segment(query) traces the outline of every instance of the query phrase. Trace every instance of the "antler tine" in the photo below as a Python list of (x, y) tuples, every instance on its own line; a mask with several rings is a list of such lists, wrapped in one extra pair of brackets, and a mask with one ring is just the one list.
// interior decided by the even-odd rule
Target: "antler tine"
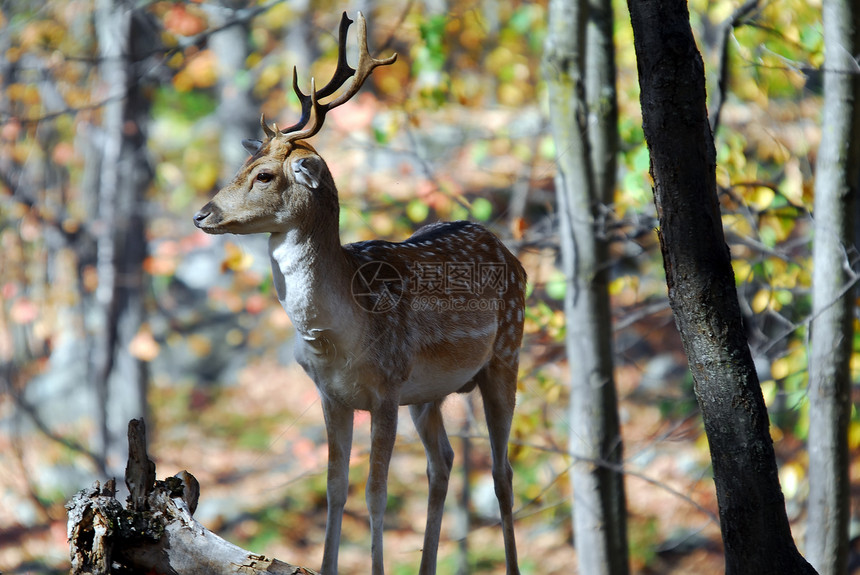
[(294, 65), (293, 74), (293, 89), (301, 104), (301, 115), (299, 121), (290, 127), (281, 130), (281, 134), (287, 134), (304, 128), (310, 118), (310, 113), (312, 105), (312, 99), (310, 95), (307, 95), (302, 92), (298, 85), (297, 70)]
[(277, 129), (273, 129), (267, 125), (264, 114), (261, 114), (260, 123), (263, 130), (267, 138), (270, 139), (277, 134)]
[(366, 21), (362, 13), (358, 11), (358, 29), (359, 59), (357, 67), (357, 74), (348, 90), (344, 92), (334, 100), (326, 105), (327, 111), (336, 107), (344, 103), (350, 99), (355, 95), (372, 72), (378, 66), (390, 65), (395, 62), (397, 57), (396, 53), (389, 57), (384, 59), (376, 59), (371, 56), (367, 44), (367, 36)]
[[(352, 22), (344, 12), (341, 22), (339, 37), (339, 47), (338, 64), (333, 78), (319, 92), (314, 89), (314, 79), (311, 80), (311, 107), (314, 112), (314, 122), (310, 127), (300, 132), (293, 132), (286, 134), (288, 141), (292, 141), (310, 138), (321, 129), (327, 112), (345, 103), (355, 95), (372, 72), (377, 66), (390, 65), (396, 61), (397, 53), (385, 59), (375, 59), (370, 55), (367, 43), (366, 21), (362, 13), (358, 13), (358, 29), (359, 61), (356, 69), (348, 65), (346, 61), (346, 33), (349, 26)], [(350, 77), (356, 74), (349, 88), (332, 101), (322, 105), (318, 100), (332, 94)]]
[(317, 98), (324, 98), (330, 96), (346, 82), (346, 81), (355, 74), (356, 70), (349, 65), (346, 57), (347, 53), (346, 46), (348, 30), (353, 22), (344, 11), (339, 27), (338, 44), (338, 60), (335, 72), (330, 81), (322, 88), (317, 93)]
[[(325, 87), (316, 92), (317, 98), (324, 98), (329, 96), (342, 86), (344, 82), (354, 74), (355, 70), (348, 63), (346, 57), (346, 43), (348, 29), (353, 22), (344, 11), (340, 24), (338, 42), (338, 60), (336, 69), (332, 78)], [(310, 112), (313, 104), (311, 96), (303, 93), (298, 86), (297, 71), (294, 66), (293, 75), (293, 88), (301, 104), (301, 117), (297, 123), (280, 131), (284, 134), (295, 132), (305, 127), (310, 118)]]

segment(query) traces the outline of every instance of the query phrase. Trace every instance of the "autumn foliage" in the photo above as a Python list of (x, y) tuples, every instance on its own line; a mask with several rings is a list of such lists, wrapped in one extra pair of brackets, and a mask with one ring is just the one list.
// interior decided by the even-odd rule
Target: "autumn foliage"
[[(158, 35), (146, 65), (131, 70), (145, 80), (151, 111), (146, 127), (129, 123), (124, 130), (145, 129), (151, 177), (140, 213), (146, 217), (146, 317), (122, 353), (137, 359), (147, 367), (152, 450), (165, 475), (188, 468), (206, 488), (195, 518), (241, 546), (315, 567), (323, 552), (326, 452), (321, 412), (313, 384), (291, 359), (291, 328), (273, 293), (264, 244), (244, 238), (206, 236), (193, 227), (190, 216), (242, 161), (240, 141), (224, 142), (223, 99), (239, 94), (251, 104), (245, 138), (259, 138), (259, 113), (285, 126), (297, 118), (299, 104), (291, 94), (292, 66), (326, 78), (335, 67), (338, 8), (325, 1), (305, 10), (288, 3), (159, 1), (139, 7)], [(540, 66), (547, 11), (543, 2), (448, 2), (448, 13), (434, 13), (422, 3), (383, 4), (374, 9), (371, 47), (399, 53), (398, 65), (378, 70), (355, 101), (334, 112), (313, 145), (327, 161), (340, 192), (342, 240), (403, 239), (423, 224), (452, 218), (482, 221), (504, 239), (525, 265), (530, 278), (517, 410), (511, 444), (521, 565), (525, 573), (569, 573), (573, 559), (567, 450), (565, 328), (553, 178), (559, 150), (550, 138)], [(112, 79), (100, 77), (93, 1), (4, 2), (0, 14), (0, 469), (0, 567), (37, 573), (68, 570), (64, 501), (98, 477), (87, 348), (98, 334), (92, 320), (100, 304), (97, 241), (103, 229), (93, 185)], [(764, 3), (734, 28), (727, 62), (729, 73), (716, 142), (718, 192), (744, 319), (769, 412), (789, 519), (797, 523), (805, 507), (807, 341), (810, 312), (812, 179), (820, 135), (822, 41), (819, 2)], [(623, 2), (616, 7), (620, 150), (617, 191), (596, 232), (610, 238), (610, 283), (627, 487), (632, 568), (635, 573), (722, 573), (722, 558), (707, 448), (682, 350), (668, 307), (639, 104), (631, 30)], [(440, 552), (440, 572), (455, 572), (463, 539), (473, 572), (503, 573), (503, 552), (492, 512), (494, 501), (483, 425), (471, 398), (458, 397), (446, 403), (447, 424), (457, 456)], [(424, 454), (415, 432), (405, 426), (392, 465), (389, 495), (390, 573), (411, 573), (419, 562), (426, 493)], [(353, 450), (352, 493), (344, 522), (343, 572), (367, 565), (368, 529), (362, 494), (369, 446), (367, 420), (358, 416)], [(713, 30), (732, 14), (734, 2), (692, 0), (690, 8), (712, 95), (718, 90)], [(214, 46), (229, 22), (243, 27), (248, 54), (232, 69)], [(860, 446), (860, 419), (850, 424), (850, 447)]]

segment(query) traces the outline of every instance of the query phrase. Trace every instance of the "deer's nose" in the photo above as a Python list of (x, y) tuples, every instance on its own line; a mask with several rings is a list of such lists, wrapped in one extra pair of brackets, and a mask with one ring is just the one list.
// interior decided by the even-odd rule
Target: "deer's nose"
[(218, 226), (222, 221), (223, 217), (223, 213), (220, 207), (216, 204), (210, 201), (199, 210), (193, 217), (194, 225), (198, 228), (202, 229), (208, 233), (212, 233), (212, 229)]
[(205, 220), (210, 216), (211, 212), (205, 208), (200, 210), (193, 216), (193, 220), (196, 227), (200, 228)]

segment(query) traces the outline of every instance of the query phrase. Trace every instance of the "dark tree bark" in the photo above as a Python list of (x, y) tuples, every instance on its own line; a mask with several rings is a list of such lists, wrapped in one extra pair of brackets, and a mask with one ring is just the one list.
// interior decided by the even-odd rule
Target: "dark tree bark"
[(626, 529), (626, 503), (623, 474), (618, 471), (622, 461), (622, 447), (613, 369), (611, 318), (608, 288), (608, 244), (598, 228), (600, 212), (614, 191), (617, 144), (617, 112), (610, 3), (599, 0), (554, 0), (550, 3), (549, 26), (543, 65), (549, 96), (552, 133), (558, 149), (556, 183), (562, 266), (567, 282), (565, 298), (566, 346), (570, 371), (569, 448), (576, 461), (570, 471), (573, 494), (573, 524), (579, 571), (590, 574), (623, 575), (629, 571)]
[(659, 233), (671, 306), (684, 344), (710, 448), (728, 574), (775, 575), (815, 573), (800, 554), (792, 538), (779, 481), (766, 408), (742, 324), (730, 256), (722, 228), (716, 189), (716, 154), (706, 110), (704, 65), (690, 29), (688, 8), (685, 0), (629, 0), (640, 86), (644, 131), (651, 157), (651, 172), (660, 226)]
[(860, 178), (860, 82), (854, 55), (860, 51), (860, 11), (852, 0), (825, 0), (823, 16), (825, 49), (822, 141), (817, 159), (815, 189), (813, 259), (813, 303), (809, 371), (809, 489), (808, 522), (806, 542), (809, 560), (822, 575), (840, 575), (847, 573), (850, 507), (848, 428), (851, 410), (851, 383), (850, 360), (853, 349), (853, 320), (855, 293), (851, 287), (856, 279), (857, 252), (853, 244), (855, 205)]

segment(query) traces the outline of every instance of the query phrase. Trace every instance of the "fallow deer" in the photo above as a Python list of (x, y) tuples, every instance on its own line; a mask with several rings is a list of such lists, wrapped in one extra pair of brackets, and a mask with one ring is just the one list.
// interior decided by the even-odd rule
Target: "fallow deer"
[[(233, 180), (194, 216), (194, 224), (206, 233), (270, 233), (269, 248), (276, 292), (296, 331), (295, 357), (318, 387), (328, 436), (327, 520), (321, 573), (336, 575), (343, 512), (348, 490), (348, 473), (355, 409), (371, 414), (371, 447), (366, 499), (370, 517), (372, 574), (383, 575), (383, 516), (386, 505), (388, 468), (395, 440), (399, 406), (407, 404), (428, 458), (429, 501), (420, 574), (435, 574), (443, 508), (454, 454), (444, 428), (440, 406), (449, 394), (481, 390), (493, 459), (492, 474), (500, 509), (508, 575), (519, 573), (514, 537), (512, 475), (507, 446), (515, 403), (519, 350), (523, 329), (526, 275), (520, 263), (496, 236), (478, 224), (463, 221), (432, 224), (419, 230), (403, 242), (370, 241), (341, 245), (338, 226), (339, 207), (337, 191), (328, 167), (307, 140), (321, 129), (327, 112), (353, 98), (375, 67), (393, 64), (397, 55), (375, 60), (368, 52), (365, 18), (358, 14), (359, 61), (355, 70), (347, 63), (345, 43), (351, 21), (344, 12), (340, 27), (338, 65), (329, 84), (306, 95), (298, 88), (295, 68), (292, 85), (303, 107), (300, 122), (282, 131), (260, 119), (266, 140), (246, 140), (242, 143), (252, 155)], [(350, 87), (327, 104), (319, 101), (331, 96), (354, 74)]]

